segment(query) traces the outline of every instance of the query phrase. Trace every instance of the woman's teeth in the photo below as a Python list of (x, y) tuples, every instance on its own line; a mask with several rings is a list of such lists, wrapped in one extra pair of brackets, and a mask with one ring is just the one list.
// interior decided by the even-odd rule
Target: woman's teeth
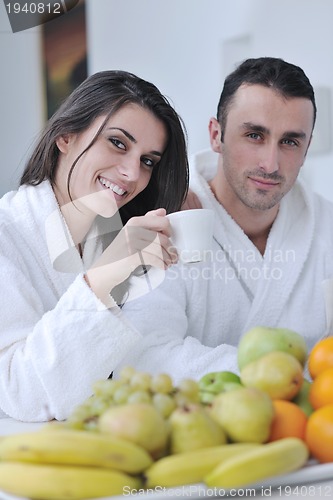
[(124, 195), (127, 192), (121, 188), (117, 185), (112, 183), (111, 182), (99, 177), (99, 182), (105, 187), (112, 190), (114, 192), (120, 196)]

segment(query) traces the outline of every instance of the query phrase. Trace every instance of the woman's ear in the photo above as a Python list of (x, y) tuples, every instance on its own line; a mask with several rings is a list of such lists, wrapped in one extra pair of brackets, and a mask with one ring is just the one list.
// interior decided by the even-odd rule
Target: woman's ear
[(67, 153), (69, 148), (70, 138), (70, 134), (66, 134), (61, 136), (56, 139), (56, 144), (60, 152), (65, 153)]
[(211, 118), (209, 122), (209, 134), (211, 147), (214, 152), (221, 153), (222, 148), (221, 135), (221, 128), (219, 123), (217, 119), (215, 118)]

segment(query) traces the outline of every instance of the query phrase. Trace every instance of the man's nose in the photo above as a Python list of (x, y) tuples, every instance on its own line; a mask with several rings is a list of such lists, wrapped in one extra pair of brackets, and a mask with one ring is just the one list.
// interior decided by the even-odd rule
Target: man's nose
[(261, 151), (262, 155), (258, 165), (260, 169), (265, 171), (266, 173), (270, 174), (279, 170), (279, 152), (277, 146), (273, 145), (268, 145)]

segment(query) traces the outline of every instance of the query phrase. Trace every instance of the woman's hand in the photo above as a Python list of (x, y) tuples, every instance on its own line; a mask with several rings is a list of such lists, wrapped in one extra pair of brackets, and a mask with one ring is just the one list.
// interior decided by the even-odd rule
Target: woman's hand
[(170, 223), (166, 215), (165, 209), (159, 209), (149, 212), (144, 216), (131, 218), (93, 266), (86, 274), (86, 279), (92, 289), (95, 293), (106, 305), (109, 301), (109, 293), (116, 286), (126, 280), (135, 269), (139, 266), (151, 266), (164, 269), (177, 262), (178, 256), (169, 239), (170, 235)]

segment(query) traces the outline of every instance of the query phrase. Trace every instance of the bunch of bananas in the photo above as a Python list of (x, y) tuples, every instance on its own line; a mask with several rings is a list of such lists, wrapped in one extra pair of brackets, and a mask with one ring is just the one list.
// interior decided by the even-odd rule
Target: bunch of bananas
[(228, 488), (241, 487), (276, 475), (290, 472), (303, 466), (308, 458), (308, 450), (303, 441), (297, 438), (286, 438), (267, 444), (238, 443), (221, 445), (167, 456), (154, 461), (144, 449), (127, 441), (107, 435), (83, 431), (46, 427), (36, 432), (13, 435), (5, 437), (0, 441), (0, 489), (9, 493), (34, 499), (55, 500), (73, 500), (103, 497), (122, 494), (126, 491), (141, 491), (145, 488), (168, 487), (204, 482), (207, 486)]
[(153, 463), (150, 456), (143, 448), (124, 440), (107, 435), (103, 435), (86, 431), (80, 431), (56, 429), (46, 427), (36, 432), (10, 435), (0, 440), (0, 489), (8, 493), (33, 499), (56, 500), (71, 500), (121, 495), (126, 490), (139, 489), (143, 487), (143, 480), (139, 475)]

